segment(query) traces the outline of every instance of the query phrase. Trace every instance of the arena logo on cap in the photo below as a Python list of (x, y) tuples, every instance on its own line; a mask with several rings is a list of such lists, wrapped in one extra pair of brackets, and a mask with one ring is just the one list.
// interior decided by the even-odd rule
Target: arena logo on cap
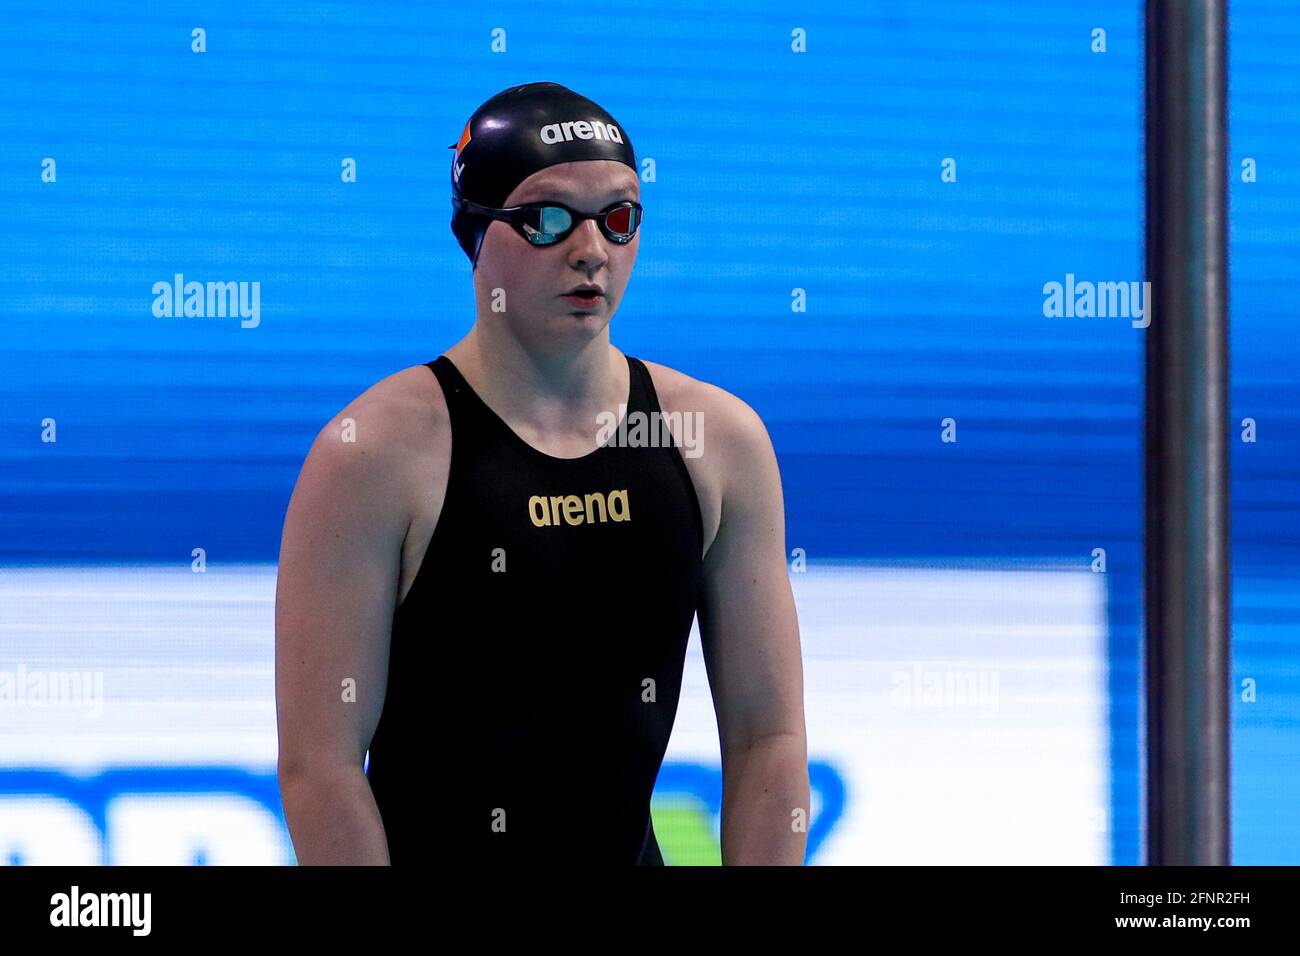
[(540, 139), (548, 145), (552, 145), (577, 139), (589, 140), (594, 139), (611, 141), (623, 144), (624, 140), (617, 126), (599, 121), (566, 121), (543, 126), (539, 131)]

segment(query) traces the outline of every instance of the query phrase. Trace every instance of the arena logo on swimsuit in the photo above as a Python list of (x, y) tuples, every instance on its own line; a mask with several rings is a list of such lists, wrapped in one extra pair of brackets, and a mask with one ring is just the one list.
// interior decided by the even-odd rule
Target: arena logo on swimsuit
[(609, 491), (608, 495), (598, 492), (587, 494), (581, 498), (577, 495), (531, 496), (528, 502), (530, 520), (537, 527), (558, 527), (562, 518), (565, 523), (572, 526), (609, 521), (621, 522), (630, 520), (630, 511), (626, 489)]
[(549, 146), (564, 142), (571, 141), (576, 138), (585, 140), (596, 139), (624, 143), (621, 133), (617, 126), (599, 121), (567, 121), (543, 126), (539, 131), (540, 139)]

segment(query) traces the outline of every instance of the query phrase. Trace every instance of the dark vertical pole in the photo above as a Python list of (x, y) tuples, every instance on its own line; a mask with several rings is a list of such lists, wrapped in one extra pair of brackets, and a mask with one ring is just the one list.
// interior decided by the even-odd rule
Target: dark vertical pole
[(1152, 865), (1227, 865), (1230, 861), (1229, 802), (1230, 604), (1227, 285), (1226, 0), (1146, 0), (1146, 274), (1151, 283), (1146, 346), (1145, 461), (1145, 575), (1147, 771), (1147, 862)]

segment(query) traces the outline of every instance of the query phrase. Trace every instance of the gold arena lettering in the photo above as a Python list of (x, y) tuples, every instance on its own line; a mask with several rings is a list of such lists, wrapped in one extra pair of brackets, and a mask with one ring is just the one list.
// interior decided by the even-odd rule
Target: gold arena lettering
[(537, 527), (556, 527), (563, 523), (570, 526), (610, 521), (621, 522), (631, 520), (627, 489), (618, 489), (607, 493), (595, 492), (579, 496), (574, 494), (546, 496), (535, 495), (528, 499), (528, 508), (531, 521)]

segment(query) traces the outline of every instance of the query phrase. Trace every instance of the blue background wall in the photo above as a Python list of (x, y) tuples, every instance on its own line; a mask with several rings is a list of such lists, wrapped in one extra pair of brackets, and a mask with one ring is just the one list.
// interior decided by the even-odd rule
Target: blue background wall
[[(434, 357), (467, 331), (474, 317), (469, 265), (448, 230), (449, 149), (475, 106), (502, 87), (542, 79), (564, 83), (607, 106), (657, 172), (642, 188), (647, 214), (639, 260), (611, 336), (620, 349), (718, 384), (751, 403), (766, 420), (782, 462), (790, 542), (811, 560), (1088, 562), (1098, 546), (1108, 554), (1114, 861), (1138, 862), (1142, 332), (1123, 319), (1045, 319), (1042, 286), (1071, 274), (1098, 282), (1142, 279), (1141, 10), (1136, 2), (1035, 5), (1012, 3), (668, 3), (598, 12), (585, 3), (389, 4), (138, 3), (111, 13), (91, 2), (9, 11), (0, 26), (0, 240), (5, 244), (0, 282), (0, 562), (9, 563), (184, 561), (200, 546), (212, 561), (275, 561), (284, 509), (309, 442), (329, 416), (383, 375)], [(1259, 701), (1235, 705), (1234, 844), (1239, 863), (1296, 862), (1300, 830), (1283, 797), (1300, 783), (1300, 668), (1294, 638), (1300, 625), (1296, 307), (1300, 292), (1300, 13), (1288, 3), (1240, 0), (1232, 5), (1232, 419), (1256, 418), (1260, 441), (1233, 445), (1236, 680), (1257, 680)], [(233, 319), (155, 318), (151, 285), (181, 272), (189, 279), (261, 282), (261, 325), (245, 330)], [(1258, 183), (1240, 183), (1235, 166), (1246, 155), (1259, 162)], [(940, 420), (957, 419), (960, 442), (939, 442)], [(790, 31), (806, 28), (808, 53), (792, 55)], [(207, 53), (190, 52), (192, 27), (207, 29)], [(58, 421), (58, 444), (39, 441), (44, 418)], [(357, 183), (340, 182), (342, 158), (356, 158)], [(57, 183), (41, 182), (42, 158), (57, 160)], [(943, 158), (957, 160), (957, 182), (940, 182)], [(491, 30), (506, 29), (506, 53), (491, 52)], [(792, 289), (806, 289), (807, 312), (791, 312)], [(1095, 27), (1107, 30), (1107, 52), (1090, 52)]]

